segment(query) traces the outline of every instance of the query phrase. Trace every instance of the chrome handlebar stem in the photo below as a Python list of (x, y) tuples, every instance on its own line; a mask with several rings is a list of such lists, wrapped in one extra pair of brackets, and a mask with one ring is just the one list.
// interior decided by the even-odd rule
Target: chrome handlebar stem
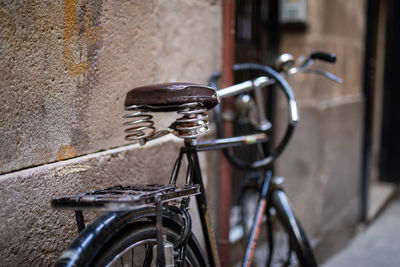
[[(266, 118), (264, 107), (264, 99), (261, 89), (266, 87), (275, 83), (275, 80), (266, 76), (262, 76), (251, 81), (247, 81), (234, 85), (221, 89), (217, 91), (217, 96), (221, 99), (242, 93), (248, 92), (254, 90), (256, 95), (255, 100), (257, 103), (257, 110), (259, 118), (259, 125), (255, 125), (262, 131), (266, 130), (270, 128), (270, 124)], [(295, 125), (299, 120), (298, 113), (297, 104), (294, 98), (289, 100), (289, 108), (290, 124)]]

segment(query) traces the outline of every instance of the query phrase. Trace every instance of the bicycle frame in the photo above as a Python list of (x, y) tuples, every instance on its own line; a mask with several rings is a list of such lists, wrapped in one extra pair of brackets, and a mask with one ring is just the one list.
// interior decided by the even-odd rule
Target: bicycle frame
[[(226, 138), (221, 138), (213, 140), (198, 141), (195, 139), (185, 139), (185, 146), (181, 148), (178, 158), (175, 163), (170, 181), (170, 185), (175, 185), (179, 172), (183, 155), (186, 154), (188, 161), (186, 184), (196, 184), (200, 186), (200, 194), (196, 195), (196, 200), (209, 263), (213, 266), (220, 266), (220, 261), (209, 215), (207, 202), (197, 153), (203, 151), (225, 149), (238, 146), (264, 143), (269, 141), (265, 131), (269, 129), (265, 116), (261, 116), (260, 124), (262, 132), (255, 134), (243, 136)], [(289, 121), (288, 128), (281, 142), (272, 154), (257, 162), (249, 165), (241, 164), (245, 168), (255, 168), (264, 167), (270, 164), (283, 150), (289, 140), (298, 121), (297, 105), (295, 101), (289, 85), (275, 71), (268, 67), (262, 66), (263, 70), (273, 77), (262, 76), (252, 81), (246, 81), (217, 91), (218, 98), (223, 98), (252, 90), (259, 94), (262, 87), (265, 87), (276, 83), (280, 84), (287, 98), (289, 106)], [(269, 171), (263, 184), (264, 184), (257, 210), (257, 218), (252, 228), (252, 233), (246, 253), (245, 261), (243, 266), (250, 266), (253, 258), (262, 218), (265, 211), (268, 207), (267, 198), (272, 175)], [(261, 65), (251, 64), (248, 66), (260, 68)], [(159, 256), (157, 262), (162, 262)]]
[[(188, 158), (188, 169), (186, 183), (192, 182), (199, 185), (201, 194), (196, 195), (196, 201), (200, 217), (209, 262), (213, 266), (220, 266), (220, 262), (212, 229), (206, 199), (204, 186), (201, 175), (197, 153), (204, 151), (223, 149), (225, 151), (229, 148), (246, 145), (264, 143), (269, 141), (266, 131), (269, 127), (263, 127), (266, 123), (265, 115), (261, 111), (260, 124), (260, 130), (265, 129), (264, 131), (256, 134), (211, 140), (196, 141), (195, 139), (185, 141), (185, 147), (182, 148), (178, 159), (175, 164), (170, 183), (175, 185), (183, 154), (186, 153)], [(242, 167), (256, 168), (268, 165), (271, 162), (279, 155), (287, 144), (298, 120), (297, 106), (290, 88), (285, 81), (271, 69), (267, 67), (255, 64), (248, 64), (244, 67), (262, 68), (272, 75), (273, 78), (262, 76), (252, 81), (246, 81), (217, 91), (220, 98), (224, 98), (233, 95), (254, 90), (259, 95), (261, 88), (271, 85), (277, 82), (281, 84), (289, 104), (289, 126), (280, 145), (273, 155), (268, 156), (256, 164), (252, 164), (248, 166), (242, 164)], [(269, 204), (267, 201), (272, 175), (271, 171), (268, 171), (263, 183), (263, 187), (257, 209), (257, 215), (252, 228), (251, 235), (244, 259), (243, 266), (250, 266), (253, 259), (256, 244), (261, 224), (262, 218)], [(258, 101), (262, 100), (259, 96)]]
[[(198, 156), (198, 152), (221, 149), (226, 148), (230, 148), (251, 143), (252, 144), (267, 142), (268, 140), (264, 134), (254, 134), (256, 135), (237, 137), (200, 141), (196, 143), (194, 140), (185, 142), (185, 146), (181, 148), (179, 156), (175, 163), (170, 182), (170, 184), (175, 184), (181, 164), (183, 156), (186, 155), (188, 160), (186, 183), (198, 184), (200, 187), (200, 194), (196, 195), (196, 202), (199, 214), (208, 260), (211, 266), (220, 266), (220, 261), (212, 226), (209, 214), (204, 184), (202, 178)], [(246, 256), (242, 266), (250, 266), (254, 255), (255, 246), (257, 241), (263, 215), (268, 207), (267, 199), (270, 187), (272, 172), (268, 171), (265, 180), (264, 178), (263, 188), (258, 206), (256, 219), (252, 228), (252, 233), (246, 252)]]

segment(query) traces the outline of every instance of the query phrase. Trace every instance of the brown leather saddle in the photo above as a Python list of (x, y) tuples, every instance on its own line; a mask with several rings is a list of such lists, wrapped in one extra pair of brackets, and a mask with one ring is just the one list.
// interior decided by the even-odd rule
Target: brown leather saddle
[(188, 83), (165, 83), (139, 87), (130, 90), (127, 95), (125, 101), (125, 108), (134, 105), (140, 105), (149, 109), (153, 112), (162, 112), (179, 110), (181, 105), (184, 104), (196, 102), (203, 104), (209, 110), (219, 103), (216, 91), (214, 88), (203, 85)]

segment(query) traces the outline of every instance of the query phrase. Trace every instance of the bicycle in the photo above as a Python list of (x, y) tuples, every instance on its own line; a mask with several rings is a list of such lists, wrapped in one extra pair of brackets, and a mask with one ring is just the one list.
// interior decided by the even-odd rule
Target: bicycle
[[(235, 166), (250, 169), (266, 168), (282, 153), (290, 138), (298, 121), (297, 105), (290, 86), (278, 72), (269, 67), (256, 64), (241, 64), (235, 68), (255, 68), (263, 72), (263, 76), (218, 90), (208, 86), (188, 83), (173, 83), (153, 85), (135, 88), (128, 93), (125, 102), (126, 110), (134, 112), (123, 116), (131, 121), (126, 122), (126, 140), (138, 142), (143, 145), (150, 141), (171, 133), (185, 140), (174, 165), (169, 185), (149, 185), (117, 186), (75, 195), (54, 198), (51, 203), (54, 208), (67, 209), (74, 209), (78, 228), (79, 235), (62, 254), (55, 266), (111, 266), (131, 264), (130, 266), (219, 266), (220, 262), (210, 223), (206, 197), (197, 152), (222, 149)], [(251, 162), (242, 161), (231, 155), (228, 148), (253, 145), (262, 145), (269, 141), (267, 132), (272, 126), (260, 111), (253, 120), (260, 131), (249, 135), (233, 137), (220, 137), (214, 140), (196, 140), (208, 131), (209, 123), (206, 111), (215, 108), (223, 98), (253, 91), (259, 96), (262, 89), (272, 85), (278, 86), (286, 96), (289, 107), (288, 127), (280, 143), (261, 159)], [(284, 258), (278, 262), (287, 266), (291, 263), (302, 266), (316, 266), (316, 262), (306, 236), (290, 207), (279, 178), (273, 177), (271, 170), (266, 170), (261, 189), (256, 192), (259, 196), (256, 215), (253, 222), (243, 266), (251, 266), (263, 216), (267, 214), (268, 222), (270, 250), (269, 266), (274, 259), (273, 220), (277, 220), (286, 234), (288, 242)], [(281, 57), (281, 66), (288, 75), (309, 71), (313, 60), (318, 59), (334, 62), (335, 56), (325, 53), (314, 53), (299, 67), (295, 67), (290, 59)], [(204, 239), (205, 253), (191, 230), (192, 220), (188, 210), (191, 196), (195, 196)], [(166, 130), (156, 130), (152, 117), (151, 112), (176, 112), (180, 117)], [(108, 211), (85, 227), (83, 211), (87, 209), (96, 209)], [(178, 175), (180, 171), (183, 158), (187, 159), (186, 177), (183, 186), (177, 185)], [(255, 98), (255, 102), (259, 104), (262, 98)]]
[[(256, 171), (247, 172), (242, 180), (239, 192), (240, 221), (239, 222), (242, 232), (244, 244), (247, 244), (250, 236), (256, 209), (263, 186), (267, 168), (264, 172)], [(320, 59), (324, 61), (334, 63), (336, 59), (334, 54), (331, 54), (315, 51), (306, 59), (300, 57), (297, 61), (301, 63), (296, 66), (295, 60), (291, 54), (283, 54), (276, 60), (274, 68), (287, 78), (302, 72), (315, 73), (321, 75), (337, 83), (342, 83), (341, 79), (330, 73), (316, 69), (309, 69), (315, 59)], [(263, 110), (255, 110), (254, 104), (249, 99), (246, 94), (237, 98), (234, 103), (235, 107), (235, 119), (240, 121), (244, 117), (250, 117), (256, 113), (260, 114), (261, 118), (257, 120), (262, 122), (257, 124), (255, 119), (249, 121), (245, 120), (240, 124), (246, 128), (250, 125), (251, 131), (264, 129), (270, 127), (270, 122), (267, 120)], [(263, 71), (263, 65), (246, 63), (244, 64), (237, 64), (233, 66), (234, 73), (243, 71), (258, 72)], [(239, 168), (244, 167), (239, 158), (232, 150), (224, 150), (224, 154), (231, 164)], [(223, 117), (220, 106), (215, 114), (216, 120), (218, 137), (224, 137), (224, 129), (222, 126)], [(273, 232), (273, 228), (274, 224), (271, 220), (271, 214), (266, 214), (263, 219), (267, 225), (267, 232)], [(267, 145), (260, 147), (254, 148), (246, 156), (258, 150), (263, 155), (268, 154), (269, 149)], [(216, 87), (217, 81), (221, 73), (215, 73), (210, 80), (210, 85)], [(274, 247), (269, 245), (269, 256), (266, 260), (269, 266), (273, 260), (271, 257)], [(275, 177), (275, 183), (284, 184), (284, 177)], [(258, 102), (257, 108), (266, 104), (262, 102)], [(261, 98), (259, 91), (256, 100)], [(270, 240), (269, 244), (279, 243)], [(267, 238), (274, 238), (271, 234)], [(288, 256), (287, 262), (291, 261)], [(271, 210), (275, 213), (274, 209), (266, 209)], [(279, 233), (277, 239), (279, 242)], [(286, 252), (287, 256), (290, 252)]]

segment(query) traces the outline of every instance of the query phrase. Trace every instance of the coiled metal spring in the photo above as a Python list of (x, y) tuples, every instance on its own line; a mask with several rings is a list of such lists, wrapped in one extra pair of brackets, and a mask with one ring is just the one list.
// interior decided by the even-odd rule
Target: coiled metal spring
[(140, 144), (143, 145), (146, 143), (146, 138), (149, 138), (153, 136), (155, 132), (154, 121), (152, 120), (153, 116), (148, 114), (149, 110), (140, 106), (136, 105), (132, 105), (125, 108), (127, 110), (134, 110), (135, 112), (122, 116), (127, 119), (133, 119), (123, 124), (129, 127), (123, 131), (127, 134), (124, 138), (129, 141), (139, 141)]
[(208, 119), (207, 110), (202, 104), (197, 102), (183, 104), (179, 107), (181, 108), (177, 113), (184, 116), (177, 119), (171, 127), (174, 131), (173, 133), (180, 138), (184, 138), (193, 139), (205, 134), (209, 129), (208, 125), (209, 125)]

